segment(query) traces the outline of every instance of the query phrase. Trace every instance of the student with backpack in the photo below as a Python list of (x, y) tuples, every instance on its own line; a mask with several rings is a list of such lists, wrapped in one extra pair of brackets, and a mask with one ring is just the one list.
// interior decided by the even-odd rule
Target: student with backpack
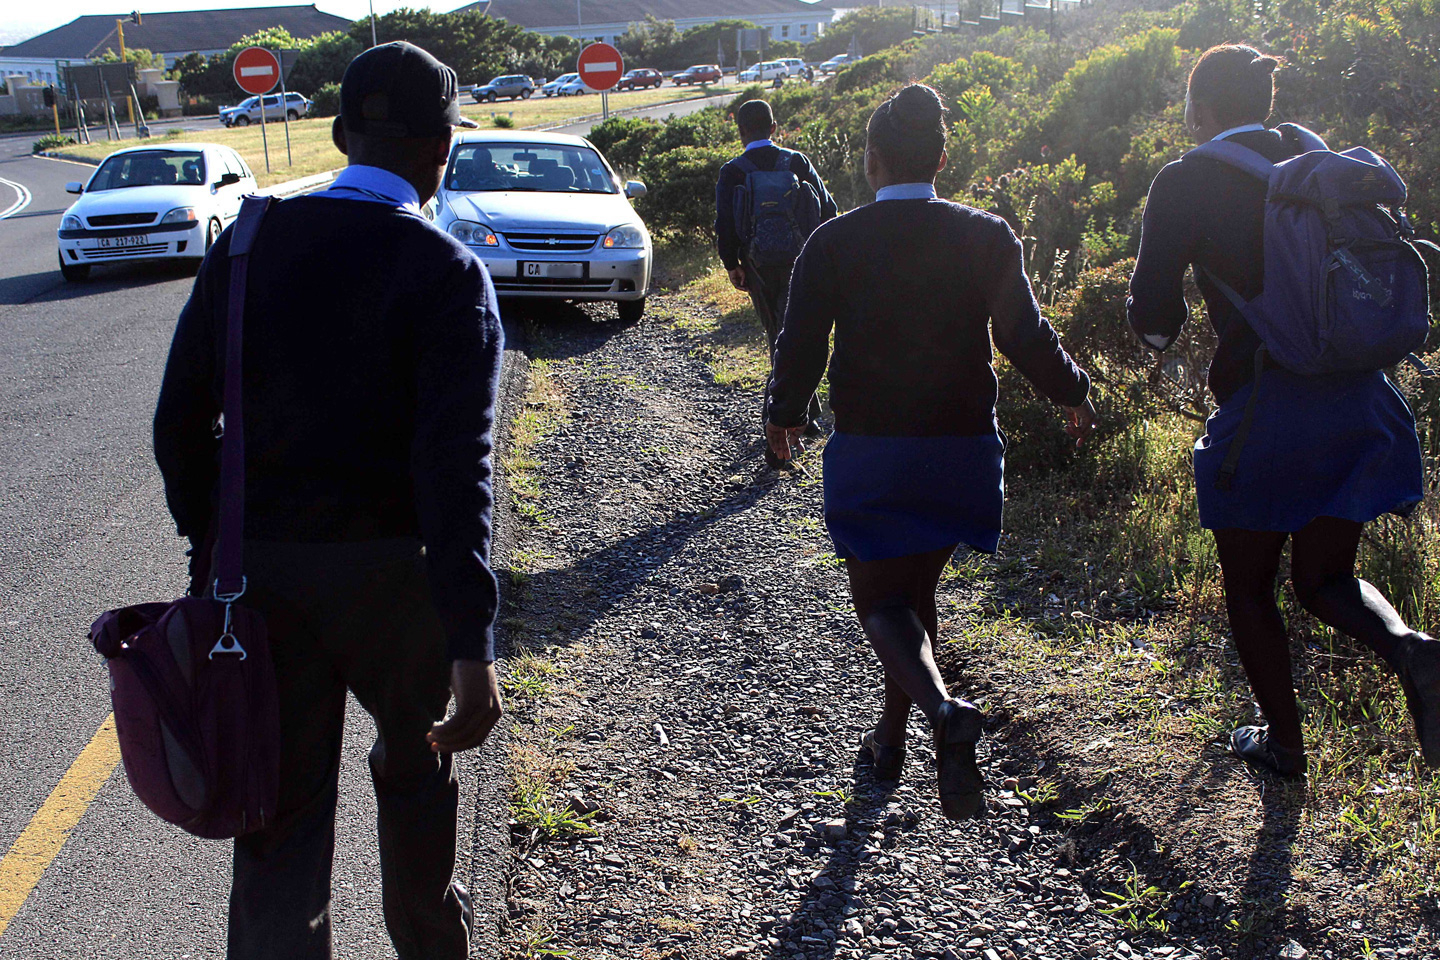
[(1190, 74), (1185, 119), (1199, 146), (1163, 169), (1150, 188), (1128, 306), (1129, 322), (1144, 342), (1162, 352), (1177, 338), (1189, 314), (1182, 287), (1185, 269), (1192, 265), (1219, 343), (1207, 376), (1219, 406), (1194, 449), (1194, 463), (1201, 524), (1215, 534), (1232, 636), (1266, 725), (1241, 727), (1231, 734), (1232, 752), (1247, 762), (1287, 777), (1304, 776), (1305, 751), (1285, 625), (1275, 602), (1275, 586), (1286, 540), (1291, 542), (1291, 581), (1299, 603), (1324, 623), (1359, 640), (1387, 662), (1399, 677), (1427, 764), (1440, 765), (1440, 643), (1408, 627), (1378, 589), (1353, 575), (1363, 525), (1386, 513), (1408, 514), (1424, 496), (1421, 458), (1412, 411), (1383, 371), (1423, 345), (1429, 329), (1425, 266), (1408, 238), (1404, 185), (1385, 161), (1363, 148), (1331, 153), (1314, 133), (1289, 123), (1267, 130), (1279, 60), (1247, 46), (1223, 44), (1206, 51)]
[(795, 265), (786, 319), (776, 347), (766, 435), (777, 458), (786, 459), (806, 420), (806, 406), (828, 364), (835, 429), (824, 451), (824, 514), (837, 553), (845, 562), (857, 617), (884, 667), (884, 706), (877, 726), (863, 735), (861, 747), (881, 779), (898, 778), (904, 763), (907, 719), (912, 705), (920, 707), (934, 732), (939, 800), (945, 816), (956, 820), (983, 810), (983, 780), (974, 757), (983, 719), (974, 705), (950, 696), (936, 666), (938, 580), (959, 543), (992, 554), (998, 546), (1004, 495), (1004, 442), (994, 417), (998, 386), (991, 364), (991, 340), (1043, 394), (1068, 411), (1070, 435), (1081, 441), (1095, 425), (1087, 375), (1073, 363), (1040, 311), (1025, 273), (1021, 244), (1002, 218), (937, 198), (933, 181), (946, 162), (945, 109), (933, 88), (913, 83), (882, 104), (869, 119), (864, 168), (877, 200), (818, 228)]
[[(764, 326), (772, 359), (785, 312), (792, 267), (806, 240), (819, 224), (837, 216), (836, 204), (805, 154), (781, 148), (772, 141), (777, 128), (770, 104), (762, 100), (750, 100), (737, 109), (736, 120), (745, 149), (741, 156), (726, 163), (718, 176), (715, 229), (719, 254), (734, 287), (749, 293)], [(809, 399), (805, 436), (820, 437), (818, 398)], [(780, 465), (766, 444), (765, 459), (772, 468)]]

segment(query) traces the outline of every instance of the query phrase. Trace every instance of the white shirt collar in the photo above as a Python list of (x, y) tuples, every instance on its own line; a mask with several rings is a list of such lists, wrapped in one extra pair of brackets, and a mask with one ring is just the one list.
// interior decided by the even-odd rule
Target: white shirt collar
[(771, 139), (764, 139), (751, 141), (745, 144), (745, 152), (764, 147), (770, 147), (775, 145)]
[(396, 206), (416, 214), (420, 212), (418, 193), (408, 181), (394, 173), (375, 166), (352, 164), (342, 170), (325, 193), (338, 198), (385, 203)]
[(1267, 129), (1263, 123), (1251, 123), (1233, 127), (1226, 130), (1211, 139), (1218, 141), (1224, 140), (1233, 135), (1242, 133), (1263, 131)]
[(937, 194), (933, 183), (925, 182), (891, 184), (880, 188), (876, 193), (876, 201), (918, 199), (937, 199)]

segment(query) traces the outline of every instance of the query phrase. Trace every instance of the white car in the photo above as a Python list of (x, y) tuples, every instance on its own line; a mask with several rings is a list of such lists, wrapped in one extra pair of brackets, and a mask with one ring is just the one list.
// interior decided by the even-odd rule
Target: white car
[(435, 224), (472, 249), (485, 262), (499, 296), (549, 298), (576, 301), (616, 301), (622, 322), (636, 322), (643, 316), (653, 265), (652, 237), (629, 201), (646, 193), (643, 183), (622, 181), (590, 141), (574, 135), (490, 130), (457, 133), (445, 176), (435, 200)]
[(567, 73), (545, 84), (541, 88), (542, 94), (547, 97), (558, 95), (558, 92), (561, 87), (579, 80), (579, 73)]
[(738, 76), (739, 81), (747, 83), (762, 82), (768, 82), (778, 79), (784, 80), (791, 76), (788, 67), (780, 61), (768, 61), (755, 64), (740, 72)]
[(142, 146), (119, 150), (105, 159), (86, 183), (68, 182), (66, 191), (81, 195), (63, 215), (58, 233), (60, 270), (67, 281), (85, 280), (95, 263), (164, 259), (189, 259), (196, 267), (224, 228), (237, 217), (243, 196), (257, 191), (255, 176), (242, 158), (231, 147), (200, 143), (168, 143), (163, 146)]
[(591, 89), (576, 75), (574, 79), (560, 85), (557, 89), (557, 95), (562, 96), (569, 96), (584, 95), (591, 92)]
[(804, 60), (800, 58), (783, 58), (775, 62), (777, 62), (785, 66), (790, 77), (801, 76), (806, 68), (806, 64)]

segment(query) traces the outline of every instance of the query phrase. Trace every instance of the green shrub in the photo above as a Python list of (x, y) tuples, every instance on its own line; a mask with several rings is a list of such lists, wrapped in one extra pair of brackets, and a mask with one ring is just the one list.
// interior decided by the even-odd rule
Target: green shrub
[(661, 151), (652, 149), (644, 158), (639, 167), (640, 179), (647, 183), (648, 193), (637, 201), (637, 207), (652, 231), (694, 234), (701, 229), (708, 236), (713, 229), (715, 187), (720, 169), (735, 153), (731, 148), (710, 146), (681, 146)]
[(638, 170), (641, 159), (663, 126), (651, 118), (613, 117), (592, 127), (587, 137), (606, 157), (614, 168), (629, 173)]
[(35, 141), (32, 146), (32, 153), (38, 153), (45, 151), (59, 149), (75, 144), (76, 140), (71, 136), (50, 134)]
[(513, 117), (509, 115), (501, 114), (497, 114), (492, 117), (492, 123), (494, 127), (502, 129), (510, 129), (514, 128), (515, 124)]
[(317, 117), (325, 117), (338, 115), (340, 111), (340, 83), (331, 82), (325, 84), (316, 90), (312, 98), (313, 104), (310, 116)]

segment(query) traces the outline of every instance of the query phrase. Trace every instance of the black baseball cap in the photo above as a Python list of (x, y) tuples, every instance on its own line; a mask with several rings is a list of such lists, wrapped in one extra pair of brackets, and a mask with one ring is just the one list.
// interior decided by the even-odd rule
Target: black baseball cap
[(352, 60), (343, 77), (341, 87), (341, 121), (346, 131), (366, 136), (390, 138), (424, 138), (445, 136), (453, 126), (476, 127), (476, 123), (462, 117), (459, 111), (457, 77), (455, 71), (418, 46), (401, 40), (370, 48)]

